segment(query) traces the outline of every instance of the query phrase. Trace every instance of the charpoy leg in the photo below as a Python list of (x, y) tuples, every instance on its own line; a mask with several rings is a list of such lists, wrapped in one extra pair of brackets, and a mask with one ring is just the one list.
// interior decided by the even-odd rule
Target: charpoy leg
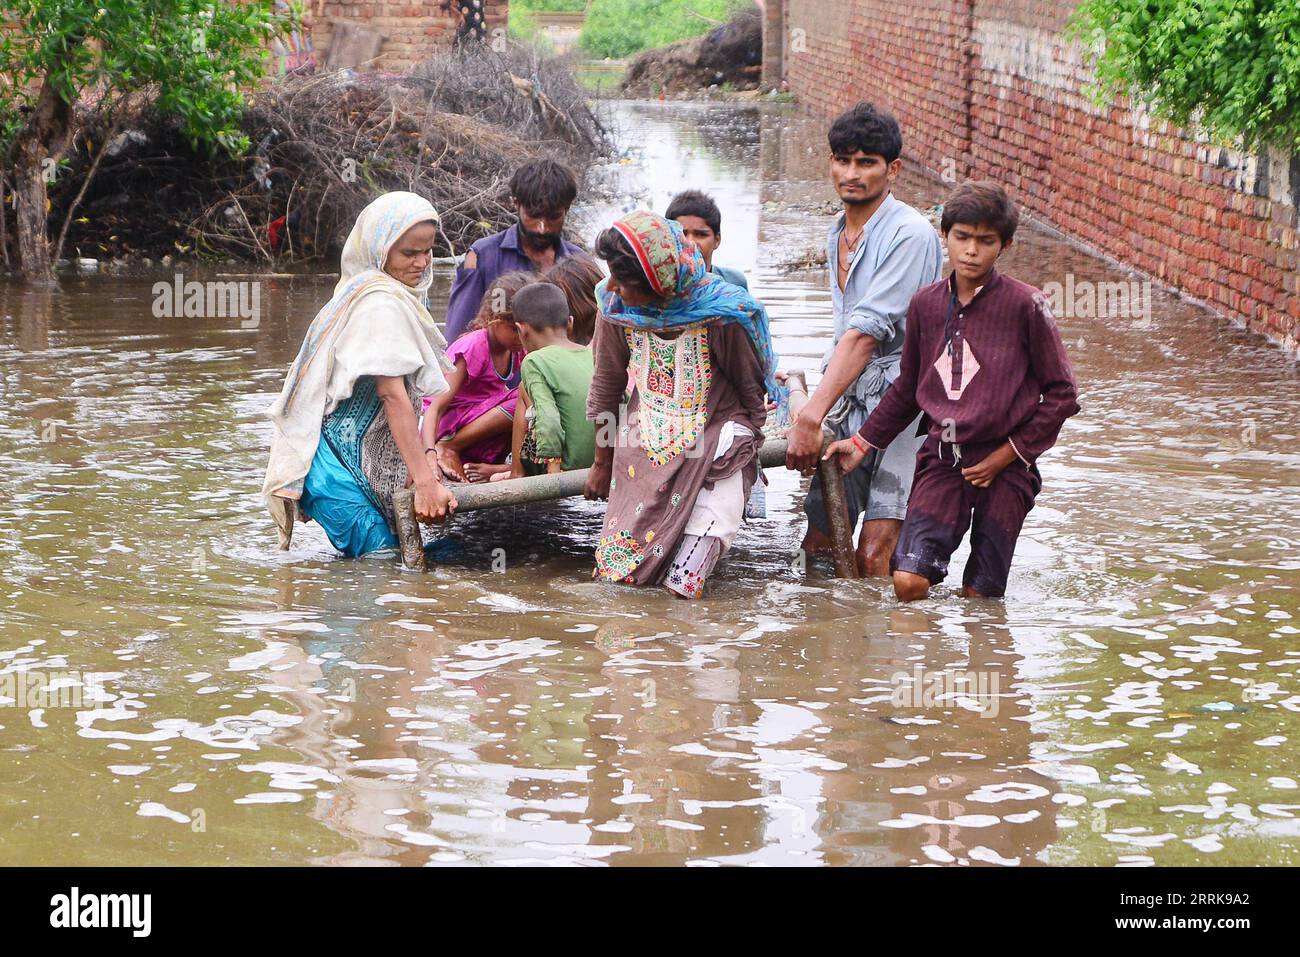
[[(824, 490), (818, 473), (810, 483), (803, 509), (808, 519), (808, 527), (802, 546), (806, 554), (830, 553), (832, 546), (832, 530), (827, 516)], [(874, 466), (874, 450), (858, 468), (843, 476), (844, 499), (847, 510), (850, 535), (865, 507), (868, 499), (872, 470)]]
[(427, 569), (423, 547), (423, 541), (414, 507), (414, 492), (409, 489), (400, 489), (393, 493), (393, 506), (398, 539), (404, 566), (412, 570), (423, 571)]

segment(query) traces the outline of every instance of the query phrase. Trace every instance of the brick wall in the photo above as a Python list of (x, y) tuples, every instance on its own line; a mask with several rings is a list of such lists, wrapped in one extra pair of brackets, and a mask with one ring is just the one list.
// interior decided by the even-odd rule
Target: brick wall
[(1297, 230), (1300, 160), (1274, 149), (1257, 157), (1215, 147), (1190, 131), (1177, 129), (1123, 103), (1097, 109), (1082, 91), (1090, 78), (1077, 50), (1062, 40), (1059, 32), (1076, 4), (1073, 0), (888, 0), (786, 0), (786, 72), (790, 86), (808, 108), (830, 115), (864, 97), (889, 108), (902, 124), (909, 157), (948, 179), (970, 176), (1002, 181), (1026, 210), (1075, 238), (1162, 281), (1277, 342), (1294, 355), (1300, 330), (1300, 254)]
[[(455, 39), (456, 21), (452, 13), (443, 8), (441, 0), (406, 0), (399, 2), (375, 0), (312, 0), (314, 13), (313, 42), (321, 61), (327, 49), (334, 19), (351, 21), (380, 31), (385, 37), (375, 69), (387, 72), (397, 72), (407, 69), (437, 49), (449, 47)], [(484, 0), (485, 20), (490, 39), (495, 30), (506, 31), (509, 0)]]

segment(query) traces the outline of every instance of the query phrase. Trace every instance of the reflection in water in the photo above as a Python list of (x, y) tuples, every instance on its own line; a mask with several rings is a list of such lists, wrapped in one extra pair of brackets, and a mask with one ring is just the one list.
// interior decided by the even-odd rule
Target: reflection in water
[[(1293, 367), (1270, 347), (1177, 300), (1156, 295), (1150, 323), (1065, 316), (1060, 321), (1083, 390), (1083, 407), (1043, 466), (1045, 490), (1027, 521), (1005, 603), (961, 601), (945, 586), (928, 602), (901, 609), (881, 582), (842, 582), (798, 563), (800, 481), (782, 469), (770, 472), (769, 517), (745, 527), (707, 599), (691, 605), (590, 580), (590, 557), (601, 506), (578, 501), (462, 517), (448, 533), (445, 561), (423, 578), (402, 572), (390, 557), (342, 561), (310, 524), (283, 555), (257, 498), (267, 433), (262, 415), (332, 277), (264, 278), (259, 328), (224, 319), (154, 319), (150, 278), (69, 280), (55, 292), (0, 285), (0, 834), (6, 862), (764, 864), (1295, 863), (1300, 834), (1300, 788), (1291, 756), (1298, 727), (1296, 418), (1300, 401)], [(614, 119), (629, 152), (607, 172), (619, 202), (592, 204), (579, 219), (587, 238), (615, 212), (645, 204), (659, 210), (686, 184), (711, 189), (725, 210), (720, 262), (745, 268), (770, 309), (784, 367), (814, 367), (831, 332), (829, 297), (819, 271), (787, 273), (780, 264), (822, 244), (828, 224), (823, 124), (778, 108), (621, 104)], [(1008, 255), (1007, 270), (1033, 283), (1118, 280), (1112, 268), (1029, 228)], [(940, 185), (905, 175), (899, 194), (924, 209), (942, 199)], [(450, 277), (433, 290), (437, 314)]]

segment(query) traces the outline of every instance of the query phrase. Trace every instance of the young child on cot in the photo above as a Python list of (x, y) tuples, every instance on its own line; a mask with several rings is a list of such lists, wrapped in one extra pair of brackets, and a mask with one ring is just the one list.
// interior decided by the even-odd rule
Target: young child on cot
[(943, 207), (941, 228), (953, 272), (945, 279), (920, 289), (910, 301), (899, 375), (858, 433), (830, 445), (823, 459), (836, 455), (845, 473), (858, 466), (871, 448), (884, 449), (923, 410), (930, 426), (917, 457), (915, 478), (891, 568), (895, 593), (902, 602), (921, 599), (946, 576), (950, 557), (970, 528), (971, 552), (963, 574), (963, 594), (968, 597), (1003, 597), (1018, 534), (1042, 484), (1035, 460), (1054, 445), (1064, 421), (1080, 410), (1072, 368), (1043, 292), (996, 270), (993, 265), (1013, 240), (1019, 212), (1000, 185), (976, 181), (958, 187)]
[(516, 271), (501, 276), (489, 285), (477, 316), (467, 332), (447, 347), (447, 359), (455, 367), (446, 377), (449, 390), (427, 399), (420, 432), (427, 450), (433, 449), (444, 475), (455, 481), (487, 481), (488, 475), (481, 466), (503, 462), (509, 448), (523, 353), (512, 313), (513, 298), (520, 289), (539, 278), (535, 272)]
[(594, 459), (595, 427), (586, 417), (586, 402), (594, 371), (592, 350), (571, 341), (568, 332), (572, 321), (566, 296), (557, 285), (541, 281), (521, 289), (514, 298), (513, 313), (526, 354), (523, 364), (518, 406), (515, 414), (511, 466), (490, 466), (493, 481), (590, 467)]

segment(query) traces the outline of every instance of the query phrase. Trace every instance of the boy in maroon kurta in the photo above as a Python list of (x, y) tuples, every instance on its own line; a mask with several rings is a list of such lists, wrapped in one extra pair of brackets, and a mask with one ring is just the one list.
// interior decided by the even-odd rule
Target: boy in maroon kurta
[(1065, 420), (1080, 410), (1070, 364), (1043, 292), (994, 270), (996, 260), (1011, 243), (1019, 213), (1002, 188), (992, 183), (967, 183), (957, 189), (944, 207), (941, 226), (953, 271), (946, 279), (920, 289), (910, 303), (899, 376), (857, 435), (830, 445), (825, 458), (838, 454), (843, 471), (855, 469), (871, 448), (882, 449), (923, 410), (926, 414), (929, 432), (917, 456), (917, 469), (904, 524), (891, 563), (895, 593), (904, 602), (919, 599), (946, 577), (949, 560), (969, 527), (972, 551), (962, 579), (966, 596), (1000, 597), (1004, 594), (1015, 542), (1042, 483), (1034, 461), (1053, 445)]

